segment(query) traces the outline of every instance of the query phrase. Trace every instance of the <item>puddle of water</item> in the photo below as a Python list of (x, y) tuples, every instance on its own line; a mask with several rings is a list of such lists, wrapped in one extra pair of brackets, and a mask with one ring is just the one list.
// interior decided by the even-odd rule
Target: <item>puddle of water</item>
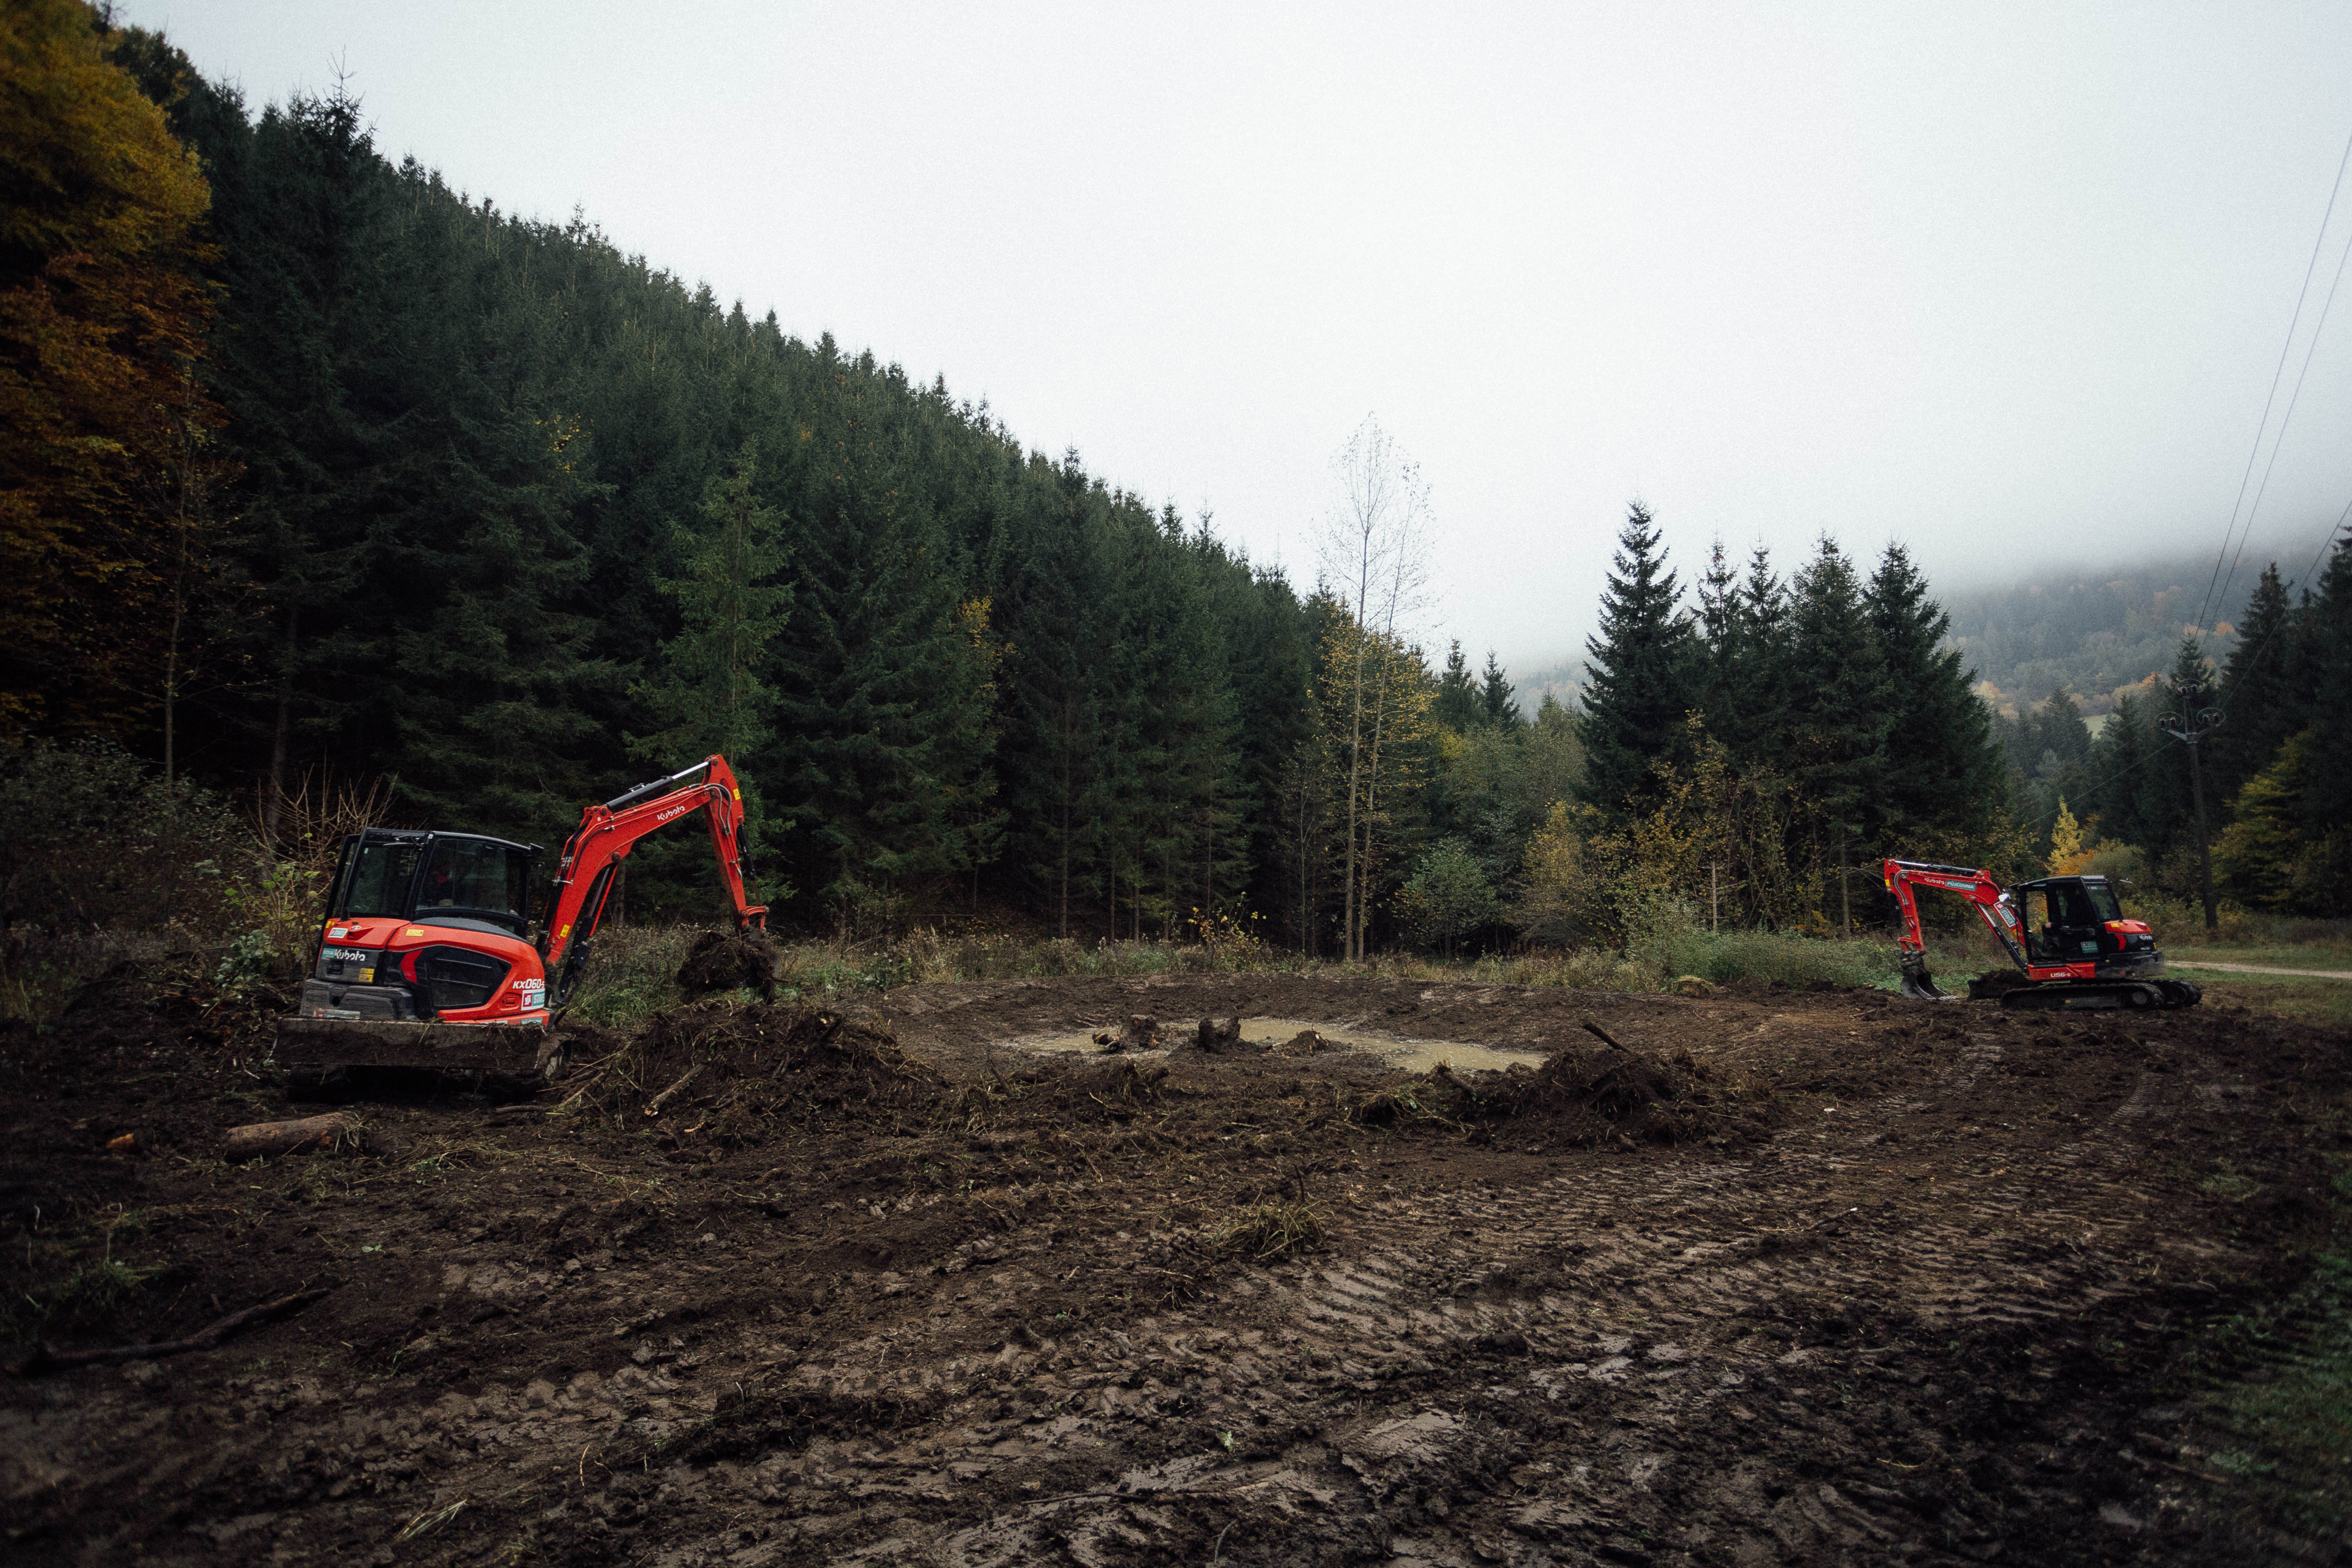
[[(1465, 1042), (1399, 1039), (1340, 1032), (1312, 1020), (1287, 1018), (1244, 1018), (1241, 1032), (1245, 1040), (1275, 1047), (1285, 1046), (1307, 1030), (1320, 1034), (1328, 1047), (1383, 1056), (1405, 1071), (1427, 1072), (1443, 1062), (1454, 1071), (1503, 1070), (1514, 1065), (1538, 1068), (1545, 1059), (1543, 1053), (1496, 1049)], [(1104, 1048), (1093, 1039), (1096, 1033), (1114, 1033), (1115, 1025), (1099, 1029), (1034, 1036), (1007, 1042), (1019, 1048), (1055, 1053), (1097, 1054)], [(1162, 1038), (1178, 1039), (1192, 1033), (1192, 1020), (1163, 1022)], [(1129, 1055), (1154, 1056), (1165, 1053), (1150, 1052)]]

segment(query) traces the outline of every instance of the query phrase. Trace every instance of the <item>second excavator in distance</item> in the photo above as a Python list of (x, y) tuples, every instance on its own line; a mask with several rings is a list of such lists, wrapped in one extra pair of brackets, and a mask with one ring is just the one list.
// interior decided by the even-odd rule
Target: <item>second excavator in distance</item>
[(1884, 879), (1900, 911), (1901, 986), (1906, 995), (1929, 1001), (1959, 1000), (1938, 988), (1928, 971), (1915, 889), (1925, 887), (1957, 892), (1970, 901), (2025, 978), (2000, 990), (2000, 1001), (2004, 1007), (2040, 1010), (2178, 1008), (2198, 1005), (2202, 996), (2196, 983), (2162, 977), (2164, 961), (2147, 922), (2126, 918), (2108, 878), (2094, 875), (2050, 877), (2003, 889), (1987, 870), (1890, 858), (1884, 862)]

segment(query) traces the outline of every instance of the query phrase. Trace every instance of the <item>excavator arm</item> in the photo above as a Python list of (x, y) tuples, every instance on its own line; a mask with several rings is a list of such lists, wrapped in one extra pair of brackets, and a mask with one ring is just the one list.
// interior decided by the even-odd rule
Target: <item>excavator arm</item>
[(2030, 973), (2016, 911), (1989, 871), (1889, 858), (1883, 864), (1884, 883), (1897, 903), (1902, 925), (1898, 939), (1904, 994), (1921, 1000), (1958, 1000), (1937, 986), (1927, 968), (1925, 944), (1916, 906), (1916, 888), (1923, 886), (1954, 891), (1968, 899), (2022, 973)]
[[(541, 937), (542, 957), (550, 985), (548, 1005), (561, 1008), (575, 986), (602, 920), (617, 869), (639, 839), (698, 808), (704, 813), (714, 851), (731, 896), (740, 930), (764, 930), (765, 905), (751, 905), (745, 881), (751, 872), (740, 785), (724, 757), (713, 755), (675, 774), (642, 784), (608, 802), (585, 807), (577, 828), (562, 848)], [(702, 773), (699, 783), (680, 782)]]

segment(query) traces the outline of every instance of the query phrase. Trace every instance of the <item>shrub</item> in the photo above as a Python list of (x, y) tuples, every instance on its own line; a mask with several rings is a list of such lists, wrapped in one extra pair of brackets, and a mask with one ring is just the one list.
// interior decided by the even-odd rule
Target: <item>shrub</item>
[(219, 798), (184, 781), (167, 785), (121, 747), (99, 741), (59, 746), (37, 742), (0, 742), (0, 931), (26, 925), (39, 931), (152, 931), (173, 926), (205, 934), (225, 930), (234, 915), (233, 891), (258, 873), (258, 847)]

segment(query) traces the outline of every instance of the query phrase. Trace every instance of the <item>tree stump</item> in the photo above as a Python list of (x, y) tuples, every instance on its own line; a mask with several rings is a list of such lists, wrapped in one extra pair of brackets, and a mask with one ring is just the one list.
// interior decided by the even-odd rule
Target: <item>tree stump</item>
[(1096, 1043), (1102, 1046), (1105, 1054), (1116, 1054), (1129, 1051), (1156, 1049), (1160, 1047), (1159, 1028), (1155, 1016), (1139, 1015), (1130, 1016), (1124, 1027), (1115, 1037), (1106, 1032), (1094, 1037)]
[(1221, 1025), (1212, 1018), (1202, 1017), (1197, 1026), (1195, 1044), (1198, 1049), (1210, 1054), (1223, 1054), (1239, 1050), (1244, 1047), (1239, 1016), (1234, 1016)]

